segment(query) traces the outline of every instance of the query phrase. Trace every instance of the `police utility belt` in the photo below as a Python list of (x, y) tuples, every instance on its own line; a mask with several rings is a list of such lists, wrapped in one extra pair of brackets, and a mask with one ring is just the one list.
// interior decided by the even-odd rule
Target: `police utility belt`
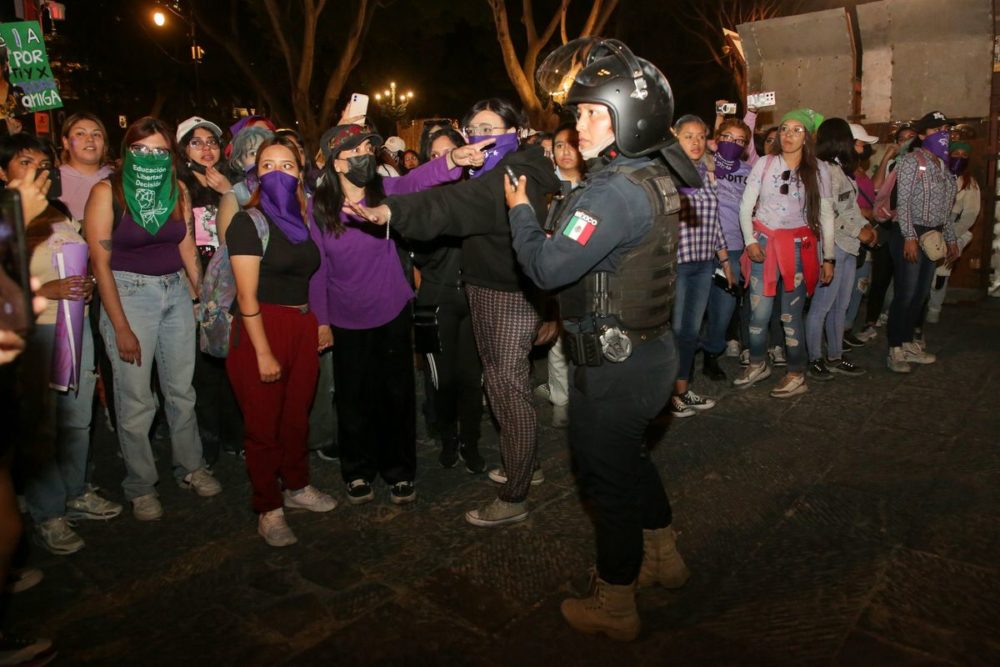
[(614, 316), (600, 316), (596, 314), (590, 314), (580, 319), (568, 320), (563, 321), (564, 334), (563, 339), (565, 355), (577, 366), (601, 366), (605, 360), (614, 363), (620, 363), (626, 361), (637, 347), (645, 342), (659, 338), (671, 328), (669, 322), (651, 329), (637, 330), (625, 330)]

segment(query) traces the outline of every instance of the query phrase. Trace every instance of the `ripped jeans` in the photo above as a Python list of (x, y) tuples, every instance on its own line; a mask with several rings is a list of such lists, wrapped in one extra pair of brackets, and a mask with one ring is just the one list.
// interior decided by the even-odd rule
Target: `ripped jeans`
[[(805, 371), (807, 363), (805, 332), (803, 313), (806, 297), (806, 288), (804, 283), (799, 243), (796, 241), (795, 258), (795, 285), (793, 291), (785, 291), (785, 285), (779, 273), (776, 296), (763, 296), (763, 283), (764, 267), (763, 263), (752, 262), (748, 297), (750, 301), (749, 341), (751, 363), (758, 364), (765, 361), (768, 342), (768, 327), (775, 299), (780, 295), (781, 305), (780, 319), (785, 338), (786, 353), (789, 372), (800, 373)], [(769, 238), (759, 233), (757, 240), (761, 248), (765, 253)]]

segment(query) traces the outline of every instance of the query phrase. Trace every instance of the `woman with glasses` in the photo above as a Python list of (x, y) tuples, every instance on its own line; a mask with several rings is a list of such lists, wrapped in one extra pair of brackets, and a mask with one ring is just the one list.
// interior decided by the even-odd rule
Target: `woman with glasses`
[[(217, 227), (217, 217), (222, 197), (232, 189), (230, 182), (220, 169), (222, 153), (221, 138), (222, 131), (216, 124), (194, 115), (181, 123), (176, 132), (179, 158), (177, 170), (179, 181), (186, 186), (192, 208), (195, 242), (203, 274), (220, 243)], [(242, 448), (242, 421), (225, 370), (225, 361), (199, 351), (196, 354), (193, 382), (197, 397), (196, 411), (206, 462), (213, 466), (222, 450), (237, 454)]]
[[(843, 342), (846, 314), (850, 304), (857, 268), (857, 258), (863, 245), (875, 242), (875, 233), (864, 217), (858, 204), (858, 187), (852, 178), (860, 158), (854, 147), (855, 140), (849, 124), (842, 118), (831, 118), (822, 123), (817, 132), (817, 157), (829, 165), (835, 218), (835, 251), (836, 269), (832, 282), (818, 286), (812, 300), (806, 322), (806, 333), (809, 358), (809, 377), (822, 381), (832, 380), (835, 374), (854, 377), (864, 375), (865, 371), (843, 357)], [(824, 329), (826, 334), (826, 358), (823, 354)]]
[(178, 485), (206, 497), (218, 494), (222, 487), (206, 468), (195, 413), (196, 396), (192, 384), (196, 352), (194, 306), (201, 279), (189, 193), (177, 179), (173, 134), (163, 121), (145, 116), (125, 130), (123, 165), (109, 180), (94, 186), (86, 207), (84, 226), (93, 269), (102, 301), (101, 332), (112, 358), (119, 440), (127, 472), (123, 487), (137, 520), (157, 520), (163, 513), (155, 488), (158, 477), (148, 433), (157, 409), (151, 386), (152, 370), (155, 361), (171, 436), (174, 473)]
[[(471, 311), (473, 328), (483, 366), (486, 394), (500, 426), (500, 448), (503, 467), (490, 472), (490, 478), (502, 485), (495, 501), (467, 512), (466, 521), (478, 526), (495, 527), (525, 520), (529, 514), (526, 501), (530, 485), (542, 481), (541, 470), (535, 472), (537, 445), (535, 409), (532, 400), (529, 356), (541, 322), (531, 298), (536, 289), (519, 267), (513, 252), (503, 186), (507, 167), (527, 180), (527, 192), (541, 226), (546, 210), (545, 194), (560, 190), (552, 165), (539, 145), (519, 149), (518, 130), (527, 124), (523, 114), (506, 100), (491, 98), (475, 103), (463, 119), (466, 135), (482, 149), (489, 141), (482, 166), (471, 170), (469, 179), (459, 184), (401, 197), (391, 197), (386, 204), (362, 211), (367, 219), (378, 224), (387, 224), (407, 237), (424, 240), (444, 235), (464, 237), (462, 274)], [(482, 471), (486, 465), (479, 456), (472, 466), (466, 456), (467, 467)]]
[(750, 173), (740, 208), (740, 219), (745, 245), (742, 269), (749, 285), (751, 319), (749, 324), (750, 362), (733, 384), (744, 390), (771, 375), (766, 359), (768, 326), (775, 299), (780, 294), (781, 321), (788, 354), (788, 373), (770, 393), (775, 398), (786, 398), (806, 392), (805, 374), (807, 364), (803, 311), (806, 295), (811, 296), (819, 279), (826, 285), (833, 279), (835, 263), (833, 229), (834, 217), (829, 168), (816, 158), (812, 138), (823, 117), (809, 109), (800, 109), (786, 113), (779, 128), (779, 143), (773, 144), (769, 153), (758, 161)]
[(715, 174), (711, 171), (707, 151), (708, 127), (699, 117), (685, 114), (674, 124), (674, 132), (687, 157), (694, 163), (703, 181), (702, 188), (678, 188), (681, 202), (677, 278), (671, 323), (677, 340), (679, 356), (678, 373), (670, 403), (671, 414), (678, 418), (689, 417), (715, 406), (715, 401), (698, 395), (689, 388), (689, 381), (699, 343), (699, 335), (708, 304), (714, 273), (718, 267), (729, 287), (735, 284), (724, 237), (719, 221), (719, 207)]

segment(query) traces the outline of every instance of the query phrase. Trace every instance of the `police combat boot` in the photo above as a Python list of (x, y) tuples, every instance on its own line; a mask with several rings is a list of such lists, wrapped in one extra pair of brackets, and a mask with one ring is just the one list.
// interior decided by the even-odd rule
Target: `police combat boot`
[(564, 600), (561, 605), (561, 612), (565, 619), (575, 630), (588, 634), (602, 633), (613, 639), (620, 641), (633, 641), (640, 632), (640, 620), (635, 603), (636, 582), (626, 585), (612, 585), (596, 576), (593, 591), (590, 597)]
[(659, 584), (667, 588), (678, 588), (684, 585), (689, 578), (690, 573), (676, 547), (676, 534), (671, 526), (654, 530), (643, 530), (643, 537), (644, 553), (638, 580), (638, 587), (648, 587), (655, 584)]

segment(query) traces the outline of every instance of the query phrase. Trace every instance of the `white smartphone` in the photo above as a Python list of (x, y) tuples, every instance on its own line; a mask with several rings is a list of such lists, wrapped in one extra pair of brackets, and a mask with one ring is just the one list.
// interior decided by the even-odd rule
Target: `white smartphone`
[(366, 116), (368, 107), (369, 98), (367, 95), (356, 93), (352, 93), (346, 114), (347, 117)]

